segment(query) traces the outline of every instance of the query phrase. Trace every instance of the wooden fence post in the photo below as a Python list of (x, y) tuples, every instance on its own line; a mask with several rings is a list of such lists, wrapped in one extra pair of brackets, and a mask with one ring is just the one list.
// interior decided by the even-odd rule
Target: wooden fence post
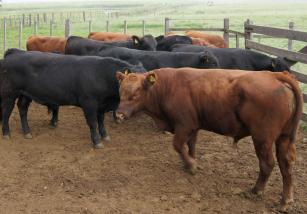
[[(291, 51), (293, 50), (293, 40), (290, 40), (289, 38), (288, 43), (288, 50)], [(289, 22), (289, 30), (294, 30), (294, 22)]]
[(38, 30), (37, 25), (37, 21), (34, 21), (34, 35), (37, 35), (37, 28)]
[(86, 15), (84, 10), (83, 12), (83, 20), (85, 23), (86, 19)]
[(223, 37), (228, 46), (229, 46), (229, 18), (224, 18), (224, 32)]
[(124, 20), (124, 34), (127, 34), (127, 22), (128, 21)]
[(244, 29), (245, 39), (245, 49), (251, 49), (246, 47), (247, 45), (246, 46), (247, 42), (246, 42), (247, 40), (251, 40), (253, 39), (252, 35), (251, 30), (249, 27), (250, 24), (252, 24), (252, 20), (251, 22), (248, 18), (247, 20), (244, 24)]
[(7, 27), (6, 18), (4, 18), (3, 21), (3, 34), (4, 32), (3, 39), (3, 50), (5, 54), (6, 48), (6, 44), (7, 36), (6, 38), (7, 34)]
[(50, 20), (50, 34), (48, 35), (52, 36), (53, 34), (53, 20)]
[(170, 22), (169, 24), (170, 20), (170, 19), (166, 17), (165, 20), (165, 36), (169, 31), (169, 26)]
[(109, 32), (109, 20), (106, 20), (106, 32)]
[(239, 36), (238, 34), (235, 34), (236, 38), (236, 48), (239, 48), (240, 47), (240, 43)]
[(142, 20), (142, 34), (144, 37), (145, 33), (145, 20)]
[(29, 14), (28, 26), (31, 26), (32, 24), (32, 14)]
[(20, 50), (22, 47), (22, 27), (23, 29), (22, 21), (20, 21), (19, 24), (19, 46), (18, 46)]
[(66, 19), (65, 24), (65, 38), (69, 37), (71, 34), (71, 23), (69, 19)]
[(24, 27), (25, 25), (25, 14), (22, 14), (22, 21)]
[[(37, 22), (39, 26), (40, 23), (40, 14), (37, 14)], [(34, 20), (35, 20), (35, 19), (34, 18)], [(31, 26), (31, 25), (30, 24), (30, 26)]]
[(88, 25), (89, 33), (93, 32), (92, 31), (92, 22), (93, 21), (89, 20), (89, 27)]
[(43, 20), (45, 24), (47, 22), (47, 18), (46, 13), (43, 13)]

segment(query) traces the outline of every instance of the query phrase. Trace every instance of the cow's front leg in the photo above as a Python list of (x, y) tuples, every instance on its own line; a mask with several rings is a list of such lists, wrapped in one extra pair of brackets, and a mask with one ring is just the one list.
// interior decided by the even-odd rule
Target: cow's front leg
[(50, 108), (52, 113), (52, 117), (49, 123), (49, 127), (52, 128), (56, 128), (58, 123), (58, 116), (59, 110), (59, 106), (51, 106), (53, 107), (48, 107), (48, 109)]
[(97, 133), (97, 108), (95, 104), (91, 103), (91, 101), (87, 101), (85, 105), (82, 106), (87, 123), (90, 129), (91, 134), (91, 138), (94, 148), (101, 149), (99, 148), (103, 148), (103, 144), (100, 142), (100, 138), (98, 134)]
[(104, 141), (110, 141), (110, 139), (109, 135), (108, 135), (104, 125), (104, 112), (102, 111), (98, 111), (97, 118), (98, 124), (98, 128), (100, 135)]
[[(186, 167), (190, 172), (191, 174), (195, 174), (196, 172), (196, 168), (197, 168), (195, 159), (191, 156), (190, 156), (186, 146), (186, 144), (191, 137), (191, 132), (190, 130), (186, 130), (182, 128), (176, 128), (175, 133), (174, 139), (173, 140), (173, 144), (174, 148), (179, 154), (182, 159), (183, 160)], [(196, 141), (196, 136), (195, 139)]]

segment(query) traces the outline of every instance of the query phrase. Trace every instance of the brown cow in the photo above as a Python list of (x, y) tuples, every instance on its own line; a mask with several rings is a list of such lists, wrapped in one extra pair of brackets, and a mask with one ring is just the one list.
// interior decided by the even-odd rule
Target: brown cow
[(197, 38), (190, 37), (192, 40), (192, 44), (195, 45), (201, 46), (205, 46), (213, 48), (217, 48), (215, 45), (211, 44), (206, 40), (205, 39)]
[(120, 103), (117, 114), (120, 119), (125, 119), (138, 112), (143, 111), (152, 117), (160, 129), (174, 133), (173, 146), (180, 155), (186, 166), (193, 174), (196, 170), (195, 151), (195, 144), (198, 131), (203, 129), (227, 136), (233, 137), (235, 143), (246, 136), (252, 137), (257, 156), (259, 160), (260, 172), (256, 183), (252, 190), (255, 194), (262, 193), (274, 166), (274, 159), (272, 150), (273, 142), (275, 142), (277, 158), (283, 179), (282, 208), (286, 209), (289, 203), (293, 201), (293, 190), (292, 169), (296, 157), (295, 140), (299, 122), (302, 112), (302, 95), (296, 80), (289, 73), (274, 73), (266, 71), (255, 72), (236, 70), (231, 71), (218, 69), (201, 70), (189, 68), (162, 68), (143, 74), (127, 74), (117, 73), (117, 77), (120, 83)]
[(133, 36), (120, 33), (108, 32), (91, 32), (90, 34), (89, 32), (88, 38), (90, 39), (102, 41), (127, 41), (132, 39), (132, 37)]
[(30, 36), (28, 40), (26, 45), (28, 51), (33, 51), (50, 52), (54, 52), (63, 53), (64, 55), (66, 43), (67, 39), (63, 37), (39, 36)]
[(220, 48), (227, 48), (228, 46), (228, 45), (221, 36), (217, 35), (214, 35), (205, 33), (198, 31), (187, 31), (186, 30), (185, 35), (190, 37), (193, 38), (198, 38), (202, 39), (206, 41), (210, 44)]

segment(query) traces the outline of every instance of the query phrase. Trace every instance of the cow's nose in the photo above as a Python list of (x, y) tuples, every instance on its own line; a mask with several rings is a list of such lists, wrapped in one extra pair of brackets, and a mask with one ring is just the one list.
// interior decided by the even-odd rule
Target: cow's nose
[(116, 112), (117, 121), (120, 122), (124, 120), (126, 119), (124, 118), (126, 118), (124, 114), (120, 112)]

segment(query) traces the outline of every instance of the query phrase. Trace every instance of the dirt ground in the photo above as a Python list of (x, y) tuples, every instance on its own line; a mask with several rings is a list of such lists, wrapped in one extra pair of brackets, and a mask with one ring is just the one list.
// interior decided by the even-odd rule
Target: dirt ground
[[(195, 176), (191, 175), (184, 171), (182, 162), (172, 147), (172, 136), (163, 134), (157, 130), (152, 120), (145, 115), (141, 115), (121, 124), (115, 124), (109, 113), (106, 119), (106, 126), (113, 141), (105, 144), (105, 148), (101, 150), (93, 150), (90, 145), (89, 131), (82, 113), (80, 109), (65, 107), (60, 109), (60, 117), (59, 126), (55, 129), (49, 129), (48, 124), (49, 117), (45, 107), (32, 103), (29, 114), (29, 120), (34, 138), (29, 140), (23, 138), (18, 114), (15, 108), (10, 121), (12, 140), (1, 140), (0, 147), (0, 213), (10, 214), (27, 213), (81, 213), (85, 214), (98, 213), (276, 213), (280, 199), (282, 184), (278, 165), (276, 164), (265, 193), (262, 197), (254, 197), (246, 192), (254, 185), (259, 168), (251, 140), (247, 138), (238, 143), (239, 150), (232, 148), (232, 141), (228, 138), (204, 131), (199, 132), (198, 142), (196, 147), (198, 163), (202, 168)], [(297, 160), (295, 168), (295, 203), (288, 213), (307, 213), (307, 143), (301, 133), (297, 145)]]

